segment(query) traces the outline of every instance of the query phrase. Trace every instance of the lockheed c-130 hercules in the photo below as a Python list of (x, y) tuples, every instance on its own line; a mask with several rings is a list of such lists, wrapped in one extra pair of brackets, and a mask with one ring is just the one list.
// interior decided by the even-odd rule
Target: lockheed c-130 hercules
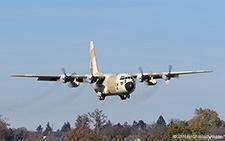
[(176, 77), (180, 75), (187, 74), (201, 73), (212, 72), (212, 70), (189, 71), (183, 71), (173, 72), (171, 71), (172, 67), (170, 64), (168, 72), (161, 72), (153, 73), (155, 72), (147, 73), (143, 73), (143, 69), (139, 67), (140, 73), (131, 73), (109, 74), (104, 74), (99, 72), (98, 70), (94, 47), (92, 40), (90, 43), (90, 74), (79, 75), (75, 73), (71, 74), (72, 75), (67, 75), (64, 68), (62, 68), (62, 70), (64, 74), (54, 75), (44, 75), (28, 74), (16, 75), (12, 75), (10, 76), (17, 77), (37, 77), (37, 80), (44, 81), (62, 81), (63, 83), (67, 83), (70, 88), (78, 87), (81, 83), (89, 83), (97, 94), (99, 98), (99, 100), (104, 100), (106, 96), (111, 96), (116, 95), (120, 96), (121, 100), (125, 100), (130, 98), (130, 94), (135, 90), (136, 86), (136, 82), (140, 82), (143, 83), (148, 86), (153, 86), (157, 84), (156, 78), (157, 79), (161, 79), (165, 80), (167, 85), (169, 85), (171, 78)]

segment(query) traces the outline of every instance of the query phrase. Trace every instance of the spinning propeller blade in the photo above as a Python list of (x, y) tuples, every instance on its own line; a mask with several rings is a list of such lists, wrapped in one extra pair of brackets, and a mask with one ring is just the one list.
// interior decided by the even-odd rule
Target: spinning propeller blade
[(140, 82), (144, 82), (145, 85), (148, 86), (147, 81), (151, 79), (150, 78), (148, 75), (144, 75), (143, 72), (143, 71), (142, 67), (139, 67), (139, 70), (141, 74), (140, 81)]
[(65, 76), (63, 79), (63, 83), (65, 83), (73, 81), (73, 78), (70, 76), (75, 75), (76, 75), (76, 72), (75, 72), (68, 76), (66, 73), (64, 66), (62, 69), (61, 69), (63, 73)]
[(169, 71), (167, 75), (166, 76), (166, 86), (170, 86), (170, 82), (172, 75), (171, 77), (172, 65), (169, 65)]

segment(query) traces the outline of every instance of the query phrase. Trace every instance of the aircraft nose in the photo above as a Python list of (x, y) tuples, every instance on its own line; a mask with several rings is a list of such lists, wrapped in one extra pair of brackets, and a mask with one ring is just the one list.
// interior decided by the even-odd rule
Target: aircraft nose
[(128, 92), (131, 92), (134, 88), (134, 83), (130, 82), (129, 82), (125, 84), (125, 87)]

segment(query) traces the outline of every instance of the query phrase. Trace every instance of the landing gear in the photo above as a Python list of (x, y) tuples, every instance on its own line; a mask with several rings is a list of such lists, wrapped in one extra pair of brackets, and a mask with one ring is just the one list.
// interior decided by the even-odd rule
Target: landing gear
[(125, 94), (123, 95), (119, 95), (121, 99), (121, 100), (125, 100), (130, 98), (130, 94)]
[(101, 96), (99, 96), (99, 100), (101, 101), (105, 99), (106, 95), (105, 94), (101, 94)]

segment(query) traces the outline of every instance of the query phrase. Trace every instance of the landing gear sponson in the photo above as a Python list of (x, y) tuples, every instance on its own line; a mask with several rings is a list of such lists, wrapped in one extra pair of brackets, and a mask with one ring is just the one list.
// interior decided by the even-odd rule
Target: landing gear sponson
[[(130, 98), (130, 94), (125, 94), (123, 95), (119, 95), (121, 99), (121, 100), (125, 100)], [(100, 101), (105, 100), (106, 95), (105, 94), (101, 94), (103, 95), (99, 96), (99, 99)]]

